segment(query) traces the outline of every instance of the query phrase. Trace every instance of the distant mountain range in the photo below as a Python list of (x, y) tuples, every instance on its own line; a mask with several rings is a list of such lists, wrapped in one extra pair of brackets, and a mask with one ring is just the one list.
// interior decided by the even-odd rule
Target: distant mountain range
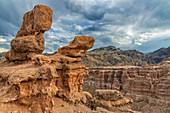
[[(150, 53), (147, 53), (145, 54), (136, 50), (122, 50), (113, 46), (109, 46), (107, 47), (103, 47), (94, 49), (91, 51), (87, 52), (83, 58), (81, 63), (87, 66), (88, 67), (106, 66), (124, 65), (131, 65), (140, 66), (144, 64), (152, 64), (159, 63), (165, 59), (165, 58), (170, 57), (170, 47), (166, 48), (162, 48)], [(4, 54), (6, 53), (0, 53), (0, 61), (4, 59)], [(52, 55), (50, 54), (44, 53), (44, 55)]]
[(166, 48), (162, 48), (153, 52), (145, 54), (136, 50), (122, 50), (113, 46), (109, 46), (107, 47), (103, 47), (95, 49), (86, 53), (87, 54), (83, 57), (82, 64), (86, 65), (88, 67), (106, 66), (124, 65), (131, 65), (140, 66), (144, 64), (152, 64), (159, 63), (163, 60), (168, 57), (170, 57), (170, 47)]
[(146, 56), (150, 58), (156, 63), (158, 63), (165, 59), (165, 58), (170, 57), (170, 46), (167, 48), (161, 48), (153, 52), (146, 54)]

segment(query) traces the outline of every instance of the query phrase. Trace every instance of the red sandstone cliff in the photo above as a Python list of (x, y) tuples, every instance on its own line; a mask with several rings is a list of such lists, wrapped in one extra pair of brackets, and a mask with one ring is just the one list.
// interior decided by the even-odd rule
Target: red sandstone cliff
[[(136, 95), (142, 95), (154, 97), (158, 99), (159, 100), (155, 103), (159, 103), (160, 100), (164, 102), (166, 107), (167, 106), (169, 105), (168, 100), (170, 100), (170, 58), (168, 58), (159, 64), (150, 65), (136, 66), (118, 66), (106, 67), (86, 68), (86, 75), (84, 81), (85, 88), (89, 86), (87, 85), (95, 86), (95, 90), (96, 88), (105, 89), (116, 89), (121, 91), (125, 94), (129, 95), (133, 95), (132, 98), (134, 97), (135, 99)], [(147, 101), (149, 101), (148, 98)]]

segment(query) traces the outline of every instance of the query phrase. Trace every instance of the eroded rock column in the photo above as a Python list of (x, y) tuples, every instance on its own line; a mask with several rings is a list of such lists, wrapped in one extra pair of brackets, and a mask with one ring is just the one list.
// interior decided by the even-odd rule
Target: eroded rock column
[(15, 37), (11, 42), (11, 48), (5, 55), (6, 59), (10, 60), (11, 61), (19, 61), (30, 60), (32, 56), (37, 55), (35, 54), (40, 54), (44, 51), (45, 47), (44, 45), (45, 41), (43, 34), (44, 32), (49, 30), (51, 28), (52, 22), (52, 18), (53, 12), (49, 7), (42, 5), (36, 5), (33, 10), (30, 11), (24, 14), (23, 21), (22, 25), (20, 29), (16, 35), (16, 39)]

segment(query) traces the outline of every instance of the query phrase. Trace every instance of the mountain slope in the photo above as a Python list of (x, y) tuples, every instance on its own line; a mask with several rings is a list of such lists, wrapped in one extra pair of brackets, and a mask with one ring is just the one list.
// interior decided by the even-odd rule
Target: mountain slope
[(165, 58), (170, 57), (170, 46), (167, 48), (161, 48), (151, 53), (146, 54), (146, 56), (150, 58), (156, 63), (158, 63), (165, 59)]
[(122, 65), (132, 65), (139, 66), (145, 64), (151, 64), (155, 63), (152, 59), (146, 56), (145, 54), (135, 50), (122, 50), (113, 46), (109, 46), (107, 47), (103, 47), (96, 49), (93, 50), (89, 52), (88, 51), (84, 57), (83, 56), (82, 64), (86, 65), (88, 67), (107, 66)]

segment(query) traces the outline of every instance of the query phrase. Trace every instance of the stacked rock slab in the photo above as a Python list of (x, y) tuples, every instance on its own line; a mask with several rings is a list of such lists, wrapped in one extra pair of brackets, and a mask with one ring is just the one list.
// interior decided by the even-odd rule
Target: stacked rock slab
[(26, 13), (23, 18), (23, 22), (21, 28), (18, 32), (16, 36), (11, 42), (11, 49), (7, 52), (5, 56), (7, 60), (4, 62), (0, 64), (0, 103), (14, 103), (20, 105), (24, 105), (28, 106), (30, 112), (40, 113), (45, 112), (52, 112), (53, 102), (52, 104), (52, 99), (54, 95), (55, 95), (57, 91), (57, 87), (55, 85), (58, 75), (54, 67), (49, 65), (39, 66), (34, 65), (31, 60), (31, 59), (34, 55), (41, 54), (45, 48), (44, 44), (45, 40), (43, 34), (44, 32), (49, 30), (51, 26), (52, 22), (52, 16), (53, 12), (52, 11), (49, 7), (42, 5), (36, 5), (33, 10)]
[[(93, 47), (95, 39), (89, 36), (76, 36), (74, 40), (67, 46), (60, 48), (56, 54), (48, 57), (41, 54), (44, 49), (44, 41), (43, 33), (50, 29), (52, 21), (52, 11), (49, 7), (41, 5), (36, 5), (32, 11), (28, 12), (24, 15), (24, 19), (21, 28), (18, 32), (15, 39), (11, 40), (11, 48), (5, 56), (7, 60), (1, 63), (0, 64), (0, 105), (6, 103), (4, 104), (9, 105), (12, 103), (19, 106), (25, 105), (28, 111), (32, 113), (51, 113), (53, 106), (53, 99), (54, 95), (58, 95), (58, 96), (73, 102), (79, 101), (88, 96), (86, 93), (82, 92), (83, 79), (85, 75), (85, 66), (80, 63), (81, 59), (87, 50)], [(22, 110), (17, 112), (23, 112)]]

